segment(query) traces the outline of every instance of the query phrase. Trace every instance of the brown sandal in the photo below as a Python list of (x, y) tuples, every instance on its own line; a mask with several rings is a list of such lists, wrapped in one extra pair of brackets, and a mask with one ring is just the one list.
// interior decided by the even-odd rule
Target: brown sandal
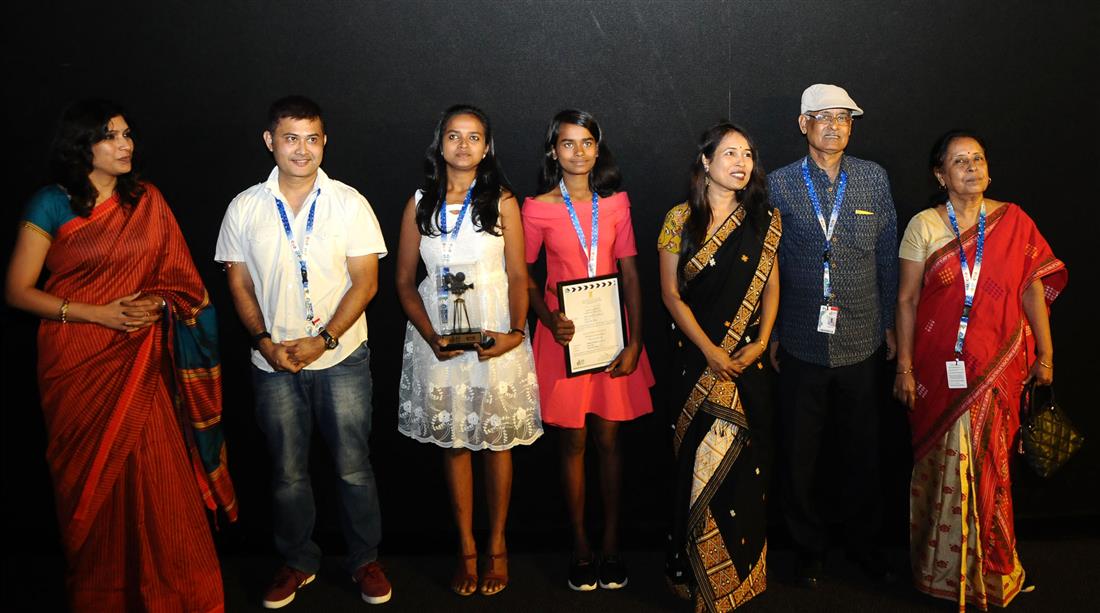
[[(485, 596), (491, 596), (499, 593), (507, 587), (509, 580), (507, 565), (507, 552), (503, 552), (496, 554), (489, 554), (487, 562), (483, 570), (478, 592)], [(497, 573), (493, 572), (497, 559), (503, 561), (505, 569), (503, 573)], [(490, 589), (488, 584), (496, 582), (496, 589)]]
[(469, 573), (466, 569), (466, 562), (477, 559), (477, 552), (458, 556), (458, 564), (454, 575), (452, 579), (451, 586), (452, 591), (458, 595), (465, 597), (473, 595), (478, 589), (478, 575), (475, 573)]

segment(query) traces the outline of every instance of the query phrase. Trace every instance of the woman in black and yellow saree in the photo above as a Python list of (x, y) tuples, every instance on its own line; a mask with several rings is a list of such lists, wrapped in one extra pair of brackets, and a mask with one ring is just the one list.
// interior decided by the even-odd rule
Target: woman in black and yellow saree
[(751, 139), (741, 128), (722, 122), (703, 133), (693, 167), (689, 201), (669, 210), (658, 239), (662, 298), (673, 319), (675, 393), (680, 407), (674, 426), (674, 448), (677, 458), (673, 524), (668, 576), (673, 589), (687, 598), (694, 593), (696, 611), (731, 611), (764, 591), (766, 584), (765, 492), (769, 472), (771, 404), (763, 358), (776, 316), (779, 297), (779, 274), (776, 254), (781, 234), (781, 221), (768, 204), (766, 180)]

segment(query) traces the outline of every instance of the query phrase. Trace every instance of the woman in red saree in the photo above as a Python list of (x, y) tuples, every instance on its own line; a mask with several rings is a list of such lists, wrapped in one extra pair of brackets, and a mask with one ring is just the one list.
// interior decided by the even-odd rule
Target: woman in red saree
[[(975, 134), (954, 130), (944, 135), (933, 150), (931, 168), (946, 194), (946, 202), (915, 215), (905, 232), (900, 250), (900, 282), (897, 314), (898, 368), (894, 394), (909, 407), (915, 460), (911, 486), (911, 558), (915, 587), (926, 594), (957, 601), (960, 611), (969, 603), (985, 611), (989, 605), (1005, 606), (1018, 594), (1031, 586), (1016, 554), (1009, 464), (1019, 424), (1020, 396), (1025, 382), (1049, 385), (1053, 378), (1053, 349), (1047, 309), (1067, 283), (1067, 273), (1029, 217), (1016, 205), (984, 198), (989, 178), (984, 146)], [(963, 334), (959, 329), (967, 296), (964, 287), (966, 277), (977, 281)], [(965, 371), (965, 380), (949, 381), (949, 371)]]
[[(41, 190), (30, 200), (8, 271), (6, 294), (9, 304), (43, 318), (38, 333), (39, 387), (49, 440), (47, 457), (54, 483), (57, 511), (67, 563), (67, 587), (73, 611), (219, 611), (224, 608), (220, 570), (203, 507), (222, 507), (231, 521), (236, 519), (236, 504), (225, 465), (225, 452), (220, 426), (221, 394), (213, 309), (172, 214), (156, 187), (138, 181), (133, 171), (133, 143), (122, 108), (107, 101), (86, 100), (67, 109), (54, 144), (55, 184)], [(35, 285), (44, 265), (51, 272), (42, 290)]]

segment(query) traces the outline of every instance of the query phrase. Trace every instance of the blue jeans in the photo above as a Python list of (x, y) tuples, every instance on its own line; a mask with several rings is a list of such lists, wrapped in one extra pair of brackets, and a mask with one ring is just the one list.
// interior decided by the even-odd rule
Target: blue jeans
[(372, 412), (371, 397), (372, 386), (368, 345), (364, 344), (337, 365), (322, 370), (303, 370), (295, 374), (280, 372), (269, 373), (252, 367), (258, 423), (266, 438), (272, 462), (275, 546), (288, 565), (303, 572), (314, 573), (320, 567), (321, 549), (311, 538), (315, 520), (315, 507), (308, 466), (310, 442), (315, 419), (329, 449), (339, 480), (341, 523), (348, 549), (347, 567), (350, 572), (376, 559), (381, 533), (381, 521), (375, 477), (369, 459), (369, 438)]

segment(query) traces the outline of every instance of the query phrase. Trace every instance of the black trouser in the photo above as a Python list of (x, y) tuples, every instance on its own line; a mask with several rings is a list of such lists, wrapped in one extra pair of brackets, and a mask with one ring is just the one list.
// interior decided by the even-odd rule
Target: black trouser
[(781, 486), (784, 495), (783, 516), (792, 539), (802, 555), (822, 557), (828, 545), (827, 527), (814, 494), (825, 426), (840, 439), (828, 445), (842, 455), (841, 462), (824, 463), (841, 466), (836, 474), (819, 476), (828, 479), (830, 488), (841, 488), (846, 546), (852, 553), (863, 553), (871, 547), (880, 522), (878, 419), (878, 380), (885, 356), (883, 347), (866, 359), (853, 365), (831, 368), (799, 360), (779, 347), (780, 364), (779, 387)]

